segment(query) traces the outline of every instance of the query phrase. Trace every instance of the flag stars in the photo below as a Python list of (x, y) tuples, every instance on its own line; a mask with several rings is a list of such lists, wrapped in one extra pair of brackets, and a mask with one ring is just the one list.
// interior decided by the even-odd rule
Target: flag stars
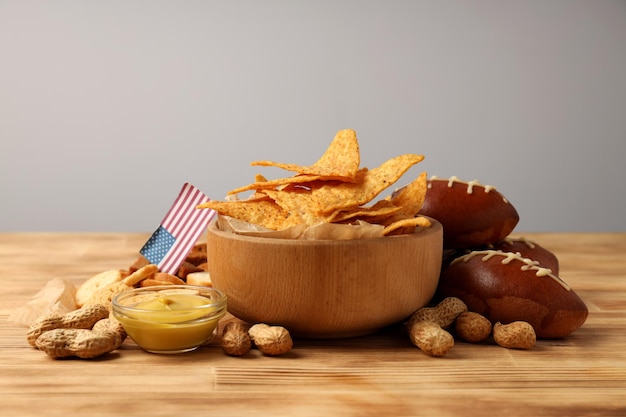
[(160, 226), (145, 244), (141, 251), (141, 254), (154, 264), (158, 264), (163, 259), (177, 240), (162, 226)]

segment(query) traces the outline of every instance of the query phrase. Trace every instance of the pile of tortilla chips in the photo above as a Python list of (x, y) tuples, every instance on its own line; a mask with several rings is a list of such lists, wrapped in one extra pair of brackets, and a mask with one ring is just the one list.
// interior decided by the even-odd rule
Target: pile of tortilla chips
[[(263, 161), (252, 162), (251, 166), (274, 166), (296, 174), (287, 177), (269, 180), (259, 174), (251, 184), (229, 191), (230, 200), (224, 201), (211, 201), (201, 204), (198, 208), (215, 210), (219, 215), (255, 226), (259, 226), (262, 230), (275, 231), (298, 228), (298, 230), (325, 227), (324, 237), (329, 236), (328, 225), (343, 225), (374, 226), (380, 236), (414, 233), (417, 227), (429, 227), (431, 222), (426, 218), (418, 216), (426, 193), (426, 173), (422, 173), (413, 181), (385, 198), (374, 202), (375, 198), (399, 179), (413, 166), (424, 159), (423, 155), (405, 154), (391, 159), (374, 169), (360, 167), (360, 152), (355, 130), (347, 129), (338, 132), (328, 148), (317, 162), (309, 166)], [(237, 195), (244, 192), (253, 192), (249, 197), (242, 199)]]

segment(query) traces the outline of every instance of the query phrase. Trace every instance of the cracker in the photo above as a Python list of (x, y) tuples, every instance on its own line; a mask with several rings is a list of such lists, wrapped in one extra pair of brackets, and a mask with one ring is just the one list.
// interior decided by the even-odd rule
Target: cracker
[(144, 279), (148, 278), (155, 274), (158, 270), (158, 266), (153, 264), (149, 264), (140, 268), (123, 279), (123, 283), (128, 286), (131, 287), (136, 285)]
[(99, 290), (106, 287), (111, 284), (117, 282), (122, 281), (123, 277), (121, 270), (115, 269), (101, 272), (89, 278), (81, 285), (78, 288), (75, 295), (77, 307), (80, 307), (84, 305), (91, 296)]

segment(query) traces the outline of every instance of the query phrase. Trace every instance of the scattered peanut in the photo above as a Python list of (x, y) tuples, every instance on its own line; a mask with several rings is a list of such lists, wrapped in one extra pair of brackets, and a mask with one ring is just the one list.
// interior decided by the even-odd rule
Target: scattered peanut
[(248, 332), (255, 346), (264, 354), (274, 356), (283, 354), (291, 350), (293, 343), (292, 339), (288, 331), (284, 327), (278, 326), (270, 326), (266, 324), (255, 324), (250, 328)]
[(87, 359), (97, 357), (117, 349), (122, 342), (119, 334), (112, 332), (97, 332), (87, 329), (57, 328), (43, 333), (36, 341), (36, 347), (43, 351), (53, 358), (61, 358), (74, 356)]
[(433, 307), (425, 307), (418, 310), (409, 318), (408, 327), (411, 327), (414, 323), (422, 321), (427, 321), (435, 323), (444, 329), (452, 325), (459, 314), (468, 310), (467, 306), (461, 299), (454, 297), (448, 297), (443, 300), (437, 305)]
[(536, 334), (533, 327), (529, 323), (522, 321), (515, 321), (511, 323), (504, 325), (499, 322), (496, 323), (493, 328), (493, 334), (495, 342), (502, 347), (513, 349), (530, 349), (536, 344)]
[(473, 312), (463, 312), (455, 319), (455, 334), (461, 339), (467, 342), (476, 343), (484, 341), (491, 335), (492, 329), (491, 322), (486, 318), (480, 314)]
[(409, 328), (409, 333), (411, 342), (426, 354), (436, 357), (440, 357), (446, 354), (454, 345), (454, 339), (452, 335), (441, 327), (439, 324), (431, 321), (416, 321)]
[[(39, 317), (27, 330), (27, 342), (32, 346), (38, 348), (54, 358), (73, 356), (84, 358), (93, 358), (117, 349), (127, 336), (123, 326), (111, 314), (111, 301), (118, 294), (134, 287), (151, 285), (186, 284), (184, 277), (193, 272), (206, 272), (201, 264), (206, 263), (206, 243), (196, 244), (187, 257), (176, 275), (159, 272), (157, 265), (152, 264), (142, 255), (127, 269), (113, 269), (94, 275), (83, 283), (72, 295), (76, 309), (64, 315), (58, 314)], [(250, 337), (244, 329), (244, 334), (248, 341), (248, 350), (251, 344)]]
[(121, 323), (114, 317), (111, 315), (107, 318), (105, 318), (95, 323), (92, 329), (92, 331), (100, 333), (104, 333), (109, 332), (117, 333), (120, 337), (122, 342), (127, 338), (127, 334)]
[(109, 316), (109, 310), (105, 305), (95, 304), (94, 305), (86, 306), (59, 316), (54, 315), (41, 317), (30, 326), (27, 332), (27, 341), (32, 346), (36, 346), (36, 342), (39, 336), (48, 331), (59, 328), (74, 329), (91, 329), (97, 321)]
[(252, 344), (250, 336), (247, 331), (245, 326), (239, 322), (230, 322), (225, 325), (222, 335), (221, 344), (223, 350), (227, 355), (236, 356), (243, 356), (249, 352)]

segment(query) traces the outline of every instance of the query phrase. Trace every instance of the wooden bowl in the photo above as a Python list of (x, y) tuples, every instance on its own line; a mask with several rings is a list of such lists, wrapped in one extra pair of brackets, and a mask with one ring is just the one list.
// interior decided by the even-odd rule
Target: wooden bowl
[(440, 223), (432, 219), (432, 226), (414, 234), (355, 240), (298, 240), (243, 236), (219, 230), (214, 222), (209, 225), (207, 242), (208, 268), (213, 286), (228, 296), (228, 312), (249, 323), (262, 323), (285, 326), (295, 337), (314, 338), (334, 338), (364, 335), (403, 320), (430, 301), (437, 288), (442, 259), (443, 230)]

